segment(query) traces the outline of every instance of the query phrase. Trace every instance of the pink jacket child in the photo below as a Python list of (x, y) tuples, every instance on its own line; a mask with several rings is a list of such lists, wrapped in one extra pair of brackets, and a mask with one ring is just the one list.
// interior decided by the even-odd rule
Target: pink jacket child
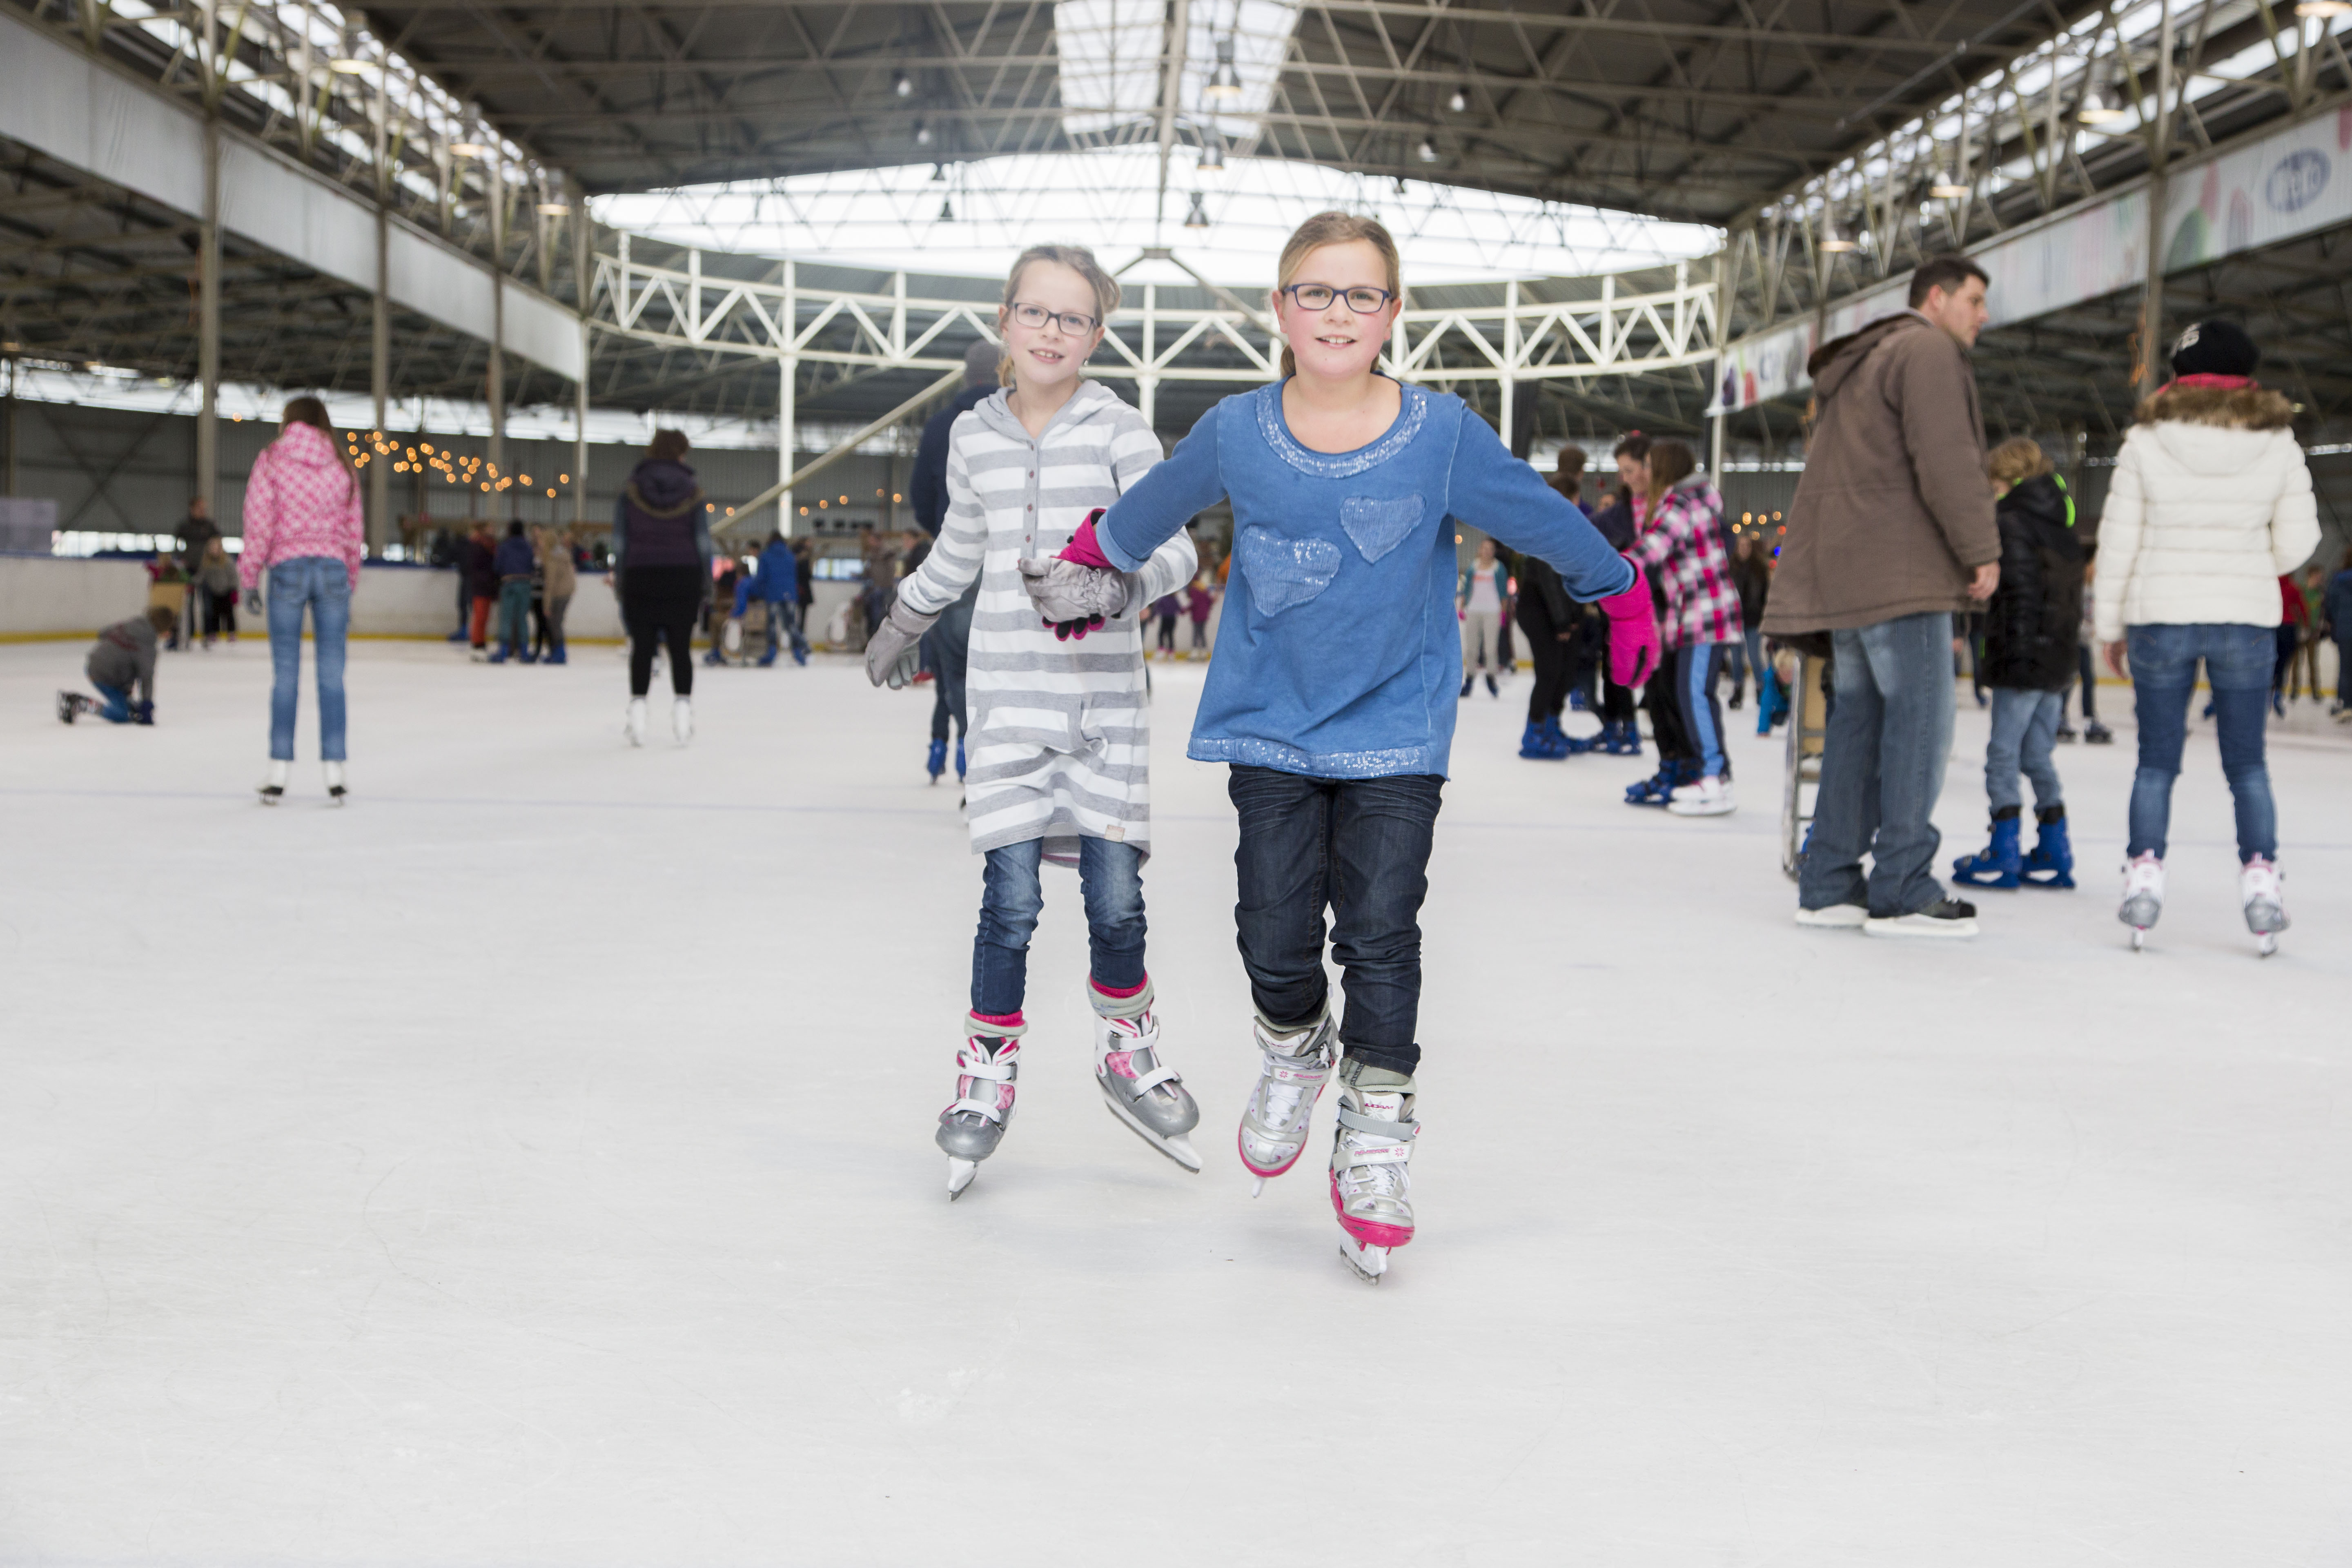
[(304, 557), (341, 558), (347, 567), (351, 587), (357, 588), (364, 550), (364, 530), (361, 489), (329, 434), (307, 423), (288, 422), (278, 437), (258, 457), (249, 477), (243, 510), (244, 547), (238, 562), (240, 584), (248, 591), (257, 588), (268, 568), (281, 562)]

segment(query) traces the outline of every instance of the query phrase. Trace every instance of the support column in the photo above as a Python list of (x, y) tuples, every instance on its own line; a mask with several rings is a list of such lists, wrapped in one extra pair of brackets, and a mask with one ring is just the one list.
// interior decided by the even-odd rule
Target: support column
[[(1723, 480), (1723, 465), (1728, 414), (1726, 405), (1725, 384), (1728, 367), (1724, 350), (1728, 342), (1738, 250), (1742, 233), (1736, 231), (1727, 235), (1723, 253), (1719, 257), (1711, 335), (1716, 352), (1714, 362), (1714, 384), (1708, 400), (1714, 410), (1708, 470), (1710, 480), (1720, 489)], [(1746, 231), (1752, 242), (1753, 229)]]
[(1501, 437), (1507, 449), (1515, 447), (1515, 396), (1516, 391), (1515, 372), (1517, 364), (1519, 338), (1517, 319), (1518, 282), (1515, 279), (1506, 283), (1503, 366), (1500, 381), (1499, 410)]
[(575, 524), (586, 523), (588, 515), (588, 480), (589, 449), (586, 433), (589, 401), (588, 360), (592, 339), (589, 324), (583, 316), (580, 324), (582, 365), (582, 375), (575, 387), (573, 456), (572, 465), (573, 519)]
[(2138, 395), (2145, 398), (2164, 380), (2164, 219), (2167, 197), (2172, 64), (2174, 28), (2170, 0), (2164, 0), (2160, 11), (2159, 47), (2157, 63), (2156, 110), (2148, 133), (2149, 176), (2147, 188), (2147, 264), (2139, 331), (2142, 351)]
[(12, 355), (7, 363), (7, 384), (5, 406), (5, 437), (0, 439), (0, 496), (14, 496), (17, 489), (17, 440), (18, 422), (17, 383), (19, 361)]
[(381, 559), (392, 535), (389, 459), (378, 449), (387, 439), (389, 382), (388, 213), (380, 201), (375, 216), (376, 287), (373, 294), (372, 371), (373, 422), (367, 519), (367, 550), (369, 556)]
[(780, 315), (779, 329), (783, 352), (780, 363), (778, 442), (778, 484), (783, 487), (777, 500), (779, 532), (788, 538), (793, 535), (797, 520), (793, 493), (788, 482), (794, 472), (796, 412), (797, 328), (796, 264), (787, 258), (783, 268), (784, 296)]
[(199, 232), (198, 288), (198, 373), (200, 384), (200, 409), (197, 422), (195, 493), (204, 499), (218, 521), (218, 476), (217, 409), (220, 372), (220, 303), (222, 271), (218, 217), (220, 147), (217, 122), (206, 121), (204, 133), (204, 212)]
[(488, 169), (492, 237), (492, 339), (488, 363), (486, 393), (490, 422), (488, 464), (505, 478), (503, 333), (506, 223), (506, 200), (501, 156), (494, 143), (487, 163)]

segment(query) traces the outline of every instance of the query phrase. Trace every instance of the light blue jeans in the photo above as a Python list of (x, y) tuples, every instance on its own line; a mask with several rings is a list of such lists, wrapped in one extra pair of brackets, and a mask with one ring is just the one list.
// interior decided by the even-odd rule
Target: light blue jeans
[(2221, 765), (2232, 795), (2240, 860), (2276, 856), (2276, 814), (2264, 756), (2265, 710), (2275, 660), (2275, 631), (2271, 627), (2225, 624), (2131, 626), (2126, 633), (2138, 735), (2137, 769), (2130, 799), (2128, 855), (2166, 853), (2172, 784), (2179, 770), (2186, 738), (2187, 716), (2200, 658), (2211, 689)]
[(270, 758), (277, 761), (293, 761), (304, 612), (309, 608), (315, 638), (322, 761), (347, 761), (344, 676), (351, 592), (349, 572), (343, 560), (306, 555), (279, 562), (268, 568), (267, 617), (274, 674), (270, 712)]
[[(988, 1017), (1020, 1013), (1025, 1001), (1026, 952), (1044, 902), (1040, 879), (1044, 840), (1029, 839), (986, 851), (982, 900), (974, 948), (971, 1009)], [(1143, 983), (1147, 925), (1139, 877), (1143, 856), (1134, 846), (1081, 835), (1078, 869), (1089, 934), (1091, 978), (1105, 986), (1122, 991)]]
[[(1809, 909), (1864, 903), (1873, 916), (1894, 917), (1927, 910), (1947, 895), (1930, 870), (1942, 840), (1931, 821), (1948, 761), (1955, 710), (1951, 613), (1930, 611), (1832, 634), (1834, 705), (1828, 721), (1813, 826), (1800, 873), (1800, 904)], [(1866, 882), (1861, 863), (1866, 853), (1873, 858)]]
[(2056, 731), (2064, 716), (2066, 691), (2045, 691), (1995, 687), (1991, 689), (1990, 734), (1984, 766), (1989, 804), (1996, 810), (2021, 807), (2021, 768), (2033, 784), (2037, 810), (2045, 810), (2063, 804), (2062, 785), (2053, 761)]

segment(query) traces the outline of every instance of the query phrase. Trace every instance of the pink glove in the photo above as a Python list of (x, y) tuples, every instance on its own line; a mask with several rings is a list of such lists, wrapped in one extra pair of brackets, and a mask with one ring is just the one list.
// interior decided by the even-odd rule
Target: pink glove
[(1085, 566), (1109, 571), (1118, 570), (1100, 550), (1096, 535), (1096, 523), (1107, 509), (1098, 508), (1088, 513), (1076, 532), (1070, 543), (1056, 558)]
[(1626, 591), (1599, 601), (1609, 619), (1609, 664), (1611, 679), (1617, 685), (1630, 688), (1643, 684), (1656, 670), (1660, 661), (1660, 640), (1647, 581), (1640, 563), (1628, 560), (1635, 574), (1633, 584)]

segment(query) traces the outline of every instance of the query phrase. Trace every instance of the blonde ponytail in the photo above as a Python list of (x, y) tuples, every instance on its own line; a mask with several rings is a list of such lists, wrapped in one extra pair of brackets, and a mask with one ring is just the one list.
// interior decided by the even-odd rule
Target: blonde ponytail
[[(1390, 232), (1376, 218), (1328, 210), (1309, 217), (1294, 231), (1280, 252), (1275, 302), (1278, 312), (1281, 291), (1294, 282), (1298, 270), (1310, 252), (1326, 246), (1362, 240), (1373, 246), (1384, 262), (1389, 290), (1401, 301), (1402, 295), (1400, 252)], [(1295, 355), (1286, 341), (1280, 355), (1280, 374), (1285, 380), (1297, 374)]]

